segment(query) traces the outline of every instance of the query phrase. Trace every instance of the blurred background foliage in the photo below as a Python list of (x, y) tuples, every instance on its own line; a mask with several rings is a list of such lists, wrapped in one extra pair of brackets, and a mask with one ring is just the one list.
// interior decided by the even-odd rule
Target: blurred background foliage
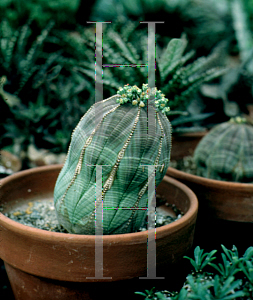
[(159, 26), (159, 31), (164, 37), (171, 38), (181, 37), (182, 32), (185, 32), (189, 41), (189, 48), (194, 48), (206, 55), (218, 42), (224, 39), (233, 39), (233, 30), (231, 25), (232, 21), (229, 12), (229, 2), (225, 0), (220, 1), (212, 0), (208, 1), (198, 0), (139, 0), (119, 0), (97, 0), (94, 6), (91, 14), (91, 18), (98, 21), (105, 20), (115, 20), (120, 15), (128, 19), (139, 21), (147, 20), (164, 21), (164, 25)]
[[(172, 113), (169, 117), (173, 124), (174, 134), (178, 132), (192, 132), (206, 129), (231, 117), (243, 114), (252, 115), (252, 102), (253, 65), (252, 38), (253, 0), (137, 0), (99, 0), (95, 1), (71, 0), (25, 0), (1, 0), (0, 5), (0, 144), (1, 148), (7, 149), (26, 160), (31, 146), (35, 149), (44, 149), (57, 154), (66, 153), (72, 131), (81, 117), (94, 102), (95, 74), (95, 24), (88, 24), (87, 21), (111, 21), (111, 24), (103, 25), (103, 64), (147, 64), (147, 24), (140, 24), (139, 21), (163, 21), (165, 24), (156, 24), (156, 85), (169, 99)], [(147, 80), (147, 68), (119, 67), (115, 68), (103, 67), (104, 98), (113, 94), (121, 86), (127, 83), (140, 85)]]
[(17, 27), (24, 22), (29, 18), (33, 19), (40, 28), (44, 28), (50, 20), (54, 20), (58, 26), (70, 26), (71, 24), (75, 24), (76, 20), (75, 17), (80, 4), (80, 0), (54, 0), (50, 1), (46, 0), (28, 0), (24, 1), (16, 0), (0, 0), (0, 15), (1, 19), (6, 18), (11, 26)]

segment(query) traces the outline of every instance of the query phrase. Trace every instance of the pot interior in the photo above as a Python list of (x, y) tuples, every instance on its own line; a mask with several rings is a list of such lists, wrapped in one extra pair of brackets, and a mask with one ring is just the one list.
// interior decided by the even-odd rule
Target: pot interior
[[(45, 167), (37, 168), (17, 173), (12, 176), (12, 184), (3, 184), (0, 190), (0, 208), (2, 213), (12, 212), (18, 209), (26, 210), (29, 206), (28, 203), (35, 201), (53, 200), (53, 193), (56, 180), (60, 171), (60, 164), (59, 167), (52, 170)], [(166, 215), (176, 217), (175, 211), (171, 206), (171, 205), (175, 206), (178, 210), (184, 214), (189, 210), (190, 204), (189, 198), (184, 190), (176, 184), (172, 184), (165, 175), (163, 180), (156, 189), (156, 197), (161, 197), (164, 204), (160, 205), (156, 204), (158, 210), (162, 211)], [(5, 178), (2, 183), (9, 179)], [(30, 172), (34, 175), (32, 177)]]
[[(179, 188), (179, 186), (170, 184), (169, 188), (168, 189), (168, 184), (166, 180), (166, 178), (164, 178), (164, 179), (157, 188), (157, 192), (156, 190), (157, 195), (161, 194), (165, 198), (167, 203), (173, 205), (175, 205), (184, 215), (189, 209), (190, 205), (190, 201), (188, 197), (186, 195), (185, 191)], [(159, 207), (165, 211), (169, 211), (168, 212), (172, 210), (171, 207), (165, 206), (167, 205), (163, 205)]]
[[(25, 272), (42, 277), (58, 280), (84, 282), (91, 280), (90, 277), (94, 278), (95, 262), (96, 236), (88, 235), (68, 234), (43, 230), (22, 225), (0, 214), (0, 232), (4, 247), (0, 248), (0, 257), (9, 264)], [(168, 204), (175, 204), (184, 214), (181, 219), (156, 229), (156, 262), (157, 270), (167, 268), (171, 265), (176, 263), (185, 255), (192, 245), (198, 206), (197, 198), (191, 190), (175, 179), (166, 176), (157, 188), (157, 195), (163, 195)], [(103, 236), (103, 276), (110, 277), (112, 281), (123, 280), (147, 275), (147, 232), (150, 238), (154, 232), (143, 231), (141, 232)], [(0, 181), (1, 186), (0, 193), (0, 204), (3, 208), (3, 212), (13, 209), (27, 202), (52, 198), (55, 183), (61, 168), (61, 165), (35, 168), (16, 173)], [(166, 206), (161, 207), (170, 214), (170, 209)], [(46, 269), (45, 261), (48, 261)]]
[(21, 172), (12, 175), (12, 180), (11, 184), (4, 184), (5, 180), (9, 180), (8, 177), (2, 180), (2, 185), (0, 191), (0, 201), (1, 211), (3, 213), (23, 207), (27, 207), (27, 203), (39, 200), (52, 199), (53, 197), (53, 192), (55, 183), (60, 170), (60, 169), (52, 171), (45, 172), (47, 169), (42, 168), (40, 172), (36, 171), (36, 169), (32, 170), (33, 176), (31, 177), (29, 172), (24, 171), (20, 177)]

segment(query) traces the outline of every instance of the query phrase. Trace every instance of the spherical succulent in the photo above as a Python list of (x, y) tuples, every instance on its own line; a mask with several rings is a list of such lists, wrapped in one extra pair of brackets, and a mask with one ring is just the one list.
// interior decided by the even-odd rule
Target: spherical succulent
[[(171, 128), (169, 120), (164, 114), (170, 109), (166, 106), (168, 101), (160, 91), (148, 88), (147, 84), (143, 84), (142, 88), (126, 85), (118, 90), (117, 94), (105, 100), (95, 103), (82, 118), (73, 132), (67, 158), (57, 180), (54, 193), (55, 206), (59, 223), (71, 233), (86, 234), (94, 234), (96, 221), (95, 204), (96, 208), (103, 203), (103, 234), (111, 234), (133, 232), (138, 230), (145, 220), (148, 197), (148, 186), (151, 180), (155, 178), (156, 186), (160, 183), (169, 165), (171, 144)], [(98, 166), (102, 166), (102, 193), (96, 195), (96, 182), (99, 178)], [(147, 117), (150, 113), (154, 115), (155, 124), (150, 124)], [(155, 171), (148, 174), (147, 165), (157, 166)]]
[(227, 181), (248, 183), (253, 182), (253, 126), (246, 121), (246, 119), (240, 117), (236, 117), (227, 122), (222, 123), (214, 127), (200, 142), (194, 152), (194, 157), (197, 167), (197, 174), (204, 177), (214, 179)]

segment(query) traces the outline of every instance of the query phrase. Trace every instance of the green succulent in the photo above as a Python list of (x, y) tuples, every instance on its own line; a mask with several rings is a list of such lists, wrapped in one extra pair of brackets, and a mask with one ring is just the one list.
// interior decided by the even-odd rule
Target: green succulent
[[(111, 234), (133, 232), (138, 230), (145, 220), (146, 214), (145, 209), (137, 209), (140, 207), (147, 208), (148, 194), (147, 190), (149, 182), (155, 178), (157, 186), (160, 183), (169, 165), (171, 144), (171, 128), (169, 120), (164, 114), (169, 110), (167, 106), (168, 101), (161, 92), (155, 89), (149, 90), (147, 84), (143, 84), (141, 89), (136, 86), (125, 85), (118, 90), (117, 94), (105, 100), (95, 103), (81, 119), (73, 133), (66, 161), (56, 183), (54, 193), (55, 206), (59, 222), (68, 232), (82, 234), (95, 234), (95, 199), (97, 207), (103, 202), (103, 234)], [(102, 194), (96, 196), (96, 165), (103, 165), (103, 187)], [(156, 126), (149, 124), (147, 135), (147, 107), (149, 113), (153, 113), (156, 121)], [(149, 174), (143, 165), (159, 165), (156, 171)], [(152, 100), (146, 101), (151, 94)]]
[(72, 129), (73, 123), (77, 122), (90, 106), (93, 100), (94, 90), (94, 86), (81, 74), (74, 71), (72, 65), (67, 64), (68, 59), (62, 55), (63, 49), (56, 45), (49, 42), (49, 36), (52, 37), (52, 28), (55, 22), (51, 22), (41, 32), (34, 28), (34, 23), (30, 21), (15, 31), (6, 20), (0, 23), (0, 76), (1, 80), (0, 93), (0, 137), (1, 147), (11, 146), (14, 153), (18, 155), (27, 148), (30, 143), (34, 143), (36, 147), (49, 149), (55, 152), (66, 152), (69, 142), (69, 137)]
[(194, 251), (194, 258), (184, 257), (190, 260), (193, 268), (192, 273), (187, 276), (183, 286), (179, 292), (171, 292), (166, 290), (158, 291), (153, 287), (151, 290), (145, 290), (145, 292), (134, 292), (146, 298), (145, 300), (181, 300), (190, 299), (195, 300), (199, 299), (212, 300), (232, 300), (236, 299), (241, 300), (245, 300), (252, 299), (253, 281), (253, 247), (249, 247), (245, 252), (243, 256), (239, 256), (237, 248), (233, 246), (232, 250), (227, 249), (224, 245), (221, 245), (223, 251), (221, 254), (222, 259), (220, 263), (212, 262), (216, 259), (215, 254), (218, 250), (214, 250), (209, 253), (197, 246)]
[[(205, 114), (193, 112), (188, 112), (187, 108), (194, 98), (196, 93), (204, 82), (210, 82), (225, 73), (226, 71), (219, 62), (219, 51), (215, 51), (206, 57), (201, 57), (194, 60), (194, 50), (185, 53), (188, 42), (184, 35), (179, 39), (170, 39), (168, 43), (163, 44), (157, 33), (156, 56), (156, 85), (158, 89), (162, 89), (163, 92), (170, 101), (171, 112), (170, 113), (170, 121), (175, 122), (173, 125), (173, 132), (177, 132), (196, 131), (203, 130), (199, 125), (203, 119), (209, 116)], [(126, 83), (139, 85), (147, 81), (147, 29), (146, 24), (139, 25), (138, 22), (127, 21), (124, 26), (119, 22), (103, 25), (103, 87), (104, 96), (107, 97), (115, 93), (118, 88)], [(74, 70), (82, 74), (95, 85), (94, 71), (95, 65), (94, 47), (95, 43), (94, 24), (91, 28), (80, 28), (78, 32), (74, 34), (69, 32), (55, 32), (56, 37), (55, 42), (60, 43), (70, 57), (69, 63), (72, 63)], [(177, 121), (178, 115), (182, 115), (188, 118), (181, 118)], [(96, 66), (98, 71), (102, 72), (98, 65)], [(117, 65), (128, 65), (121, 68)], [(108, 67), (108, 65), (114, 65), (118, 67)], [(135, 63), (137, 67), (132, 67)]]
[[(183, 36), (179, 39), (172, 39), (162, 48), (157, 45), (156, 74), (156, 85), (158, 89), (162, 89), (164, 93), (169, 100), (172, 111), (178, 110), (183, 111), (187, 106), (195, 93), (203, 82), (208, 82), (224, 74), (225, 70), (216, 66), (218, 54), (214, 53), (206, 57), (200, 57), (193, 61), (194, 52), (193, 50), (185, 54), (187, 43), (187, 37)], [(132, 22), (128, 22), (125, 27), (121, 27), (119, 32), (114, 28), (109, 25), (105, 28), (103, 36), (103, 77), (104, 93), (110, 94), (114, 92), (127, 81), (130, 85), (141, 84), (147, 81), (147, 31), (142, 29), (136, 30), (136, 26)], [(79, 35), (75, 40), (79, 39), (79, 45), (82, 41), (84, 47), (80, 56), (84, 58), (83, 53), (87, 53), (87, 58), (79, 63), (76, 69), (94, 80), (94, 49), (91, 53), (90, 46), (94, 47), (95, 38), (94, 33), (88, 30)], [(126, 67), (117, 67), (111, 68), (107, 65), (129, 65)], [(137, 63), (135, 68), (130, 66)]]
[[(223, 116), (222, 120), (218, 121), (219, 123), (225, 121), (242, 113), (247, 114), (249, 113), (248, 106), (253, 104), (252, 98), (253, 96), (253, 54), (252, 50), (253, 44), (253, 38), (252, 31), (250, 28), (250, 9), (246, 4), (251, 2), (240, 0), (231, 0), (229, 3), (233, 29), (234, 31), (237, 57), (231, 57), (229, 50), (232, 47), (224, 47), (223, 53), (224, 59), (231, 66), (230, 71), (225, 74), (221, 77), (220, 84), (213, 85), (202, 89), (202, 95), (205, 97), (210, 98), (210, 110), (216, 110), (216, 115), (222, 113), (223, 111)], [(217, 105), (219, 101), (222, 105)]]
[(194, 152), (194, 158), (197, 168), (197, 175), (213, 179), (237, 182), (242, 182), (246, 183), (253, 182), (253, 126), (247, 123), (246, 119), (239, 117), (233, 118), (230, 121), (222, 123), (214, 127), (200, 142)]

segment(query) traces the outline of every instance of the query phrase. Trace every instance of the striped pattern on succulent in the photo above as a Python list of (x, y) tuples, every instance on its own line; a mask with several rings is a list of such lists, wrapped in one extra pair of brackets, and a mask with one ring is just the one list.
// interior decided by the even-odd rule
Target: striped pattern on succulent
[(253, 183), (253, 126), (247, 123), (243, 118), (238, 117), (236, 118), (232, 118), (230, 121), (222, 123), (214, 127), (200, 142), (194, 152), (194, 157), (197, 167), (197, 175), (213, 179), (236, 182)]
[[(122, 95), (118, 94), (110, 98), (94, 104), (82, 118), (73, 132), (67, 158), (57, 180), (54, 193), (55, 206), (59, 223), (71, 233), (86, 234), (95, 234), (95, 199), (97, 208), (103, 202), (103, 234), (112, 234), (132, 232), (136, 231), (144, 224), (147, 211), (143, 208), (148, 207), (148, 185), (155, 175), (156, 186), (161, 182), (169, 165), (171, 144), (171, 127), (168, 119), (159, 107), (157, 107), (156, 98), (149, 103), (148, 108), (155, 115), (156, 125), (147, 135), (147, 105), (137, 105), (131, 101), (118, 102)], [(96, 196), (96, 169), (98, 165), (102, 166), (103, 176), (102, 174), (103, 187), (102, 194)], [(148, 178), (148, 168), (142, 165), (158, 165), (157, 171)]]

